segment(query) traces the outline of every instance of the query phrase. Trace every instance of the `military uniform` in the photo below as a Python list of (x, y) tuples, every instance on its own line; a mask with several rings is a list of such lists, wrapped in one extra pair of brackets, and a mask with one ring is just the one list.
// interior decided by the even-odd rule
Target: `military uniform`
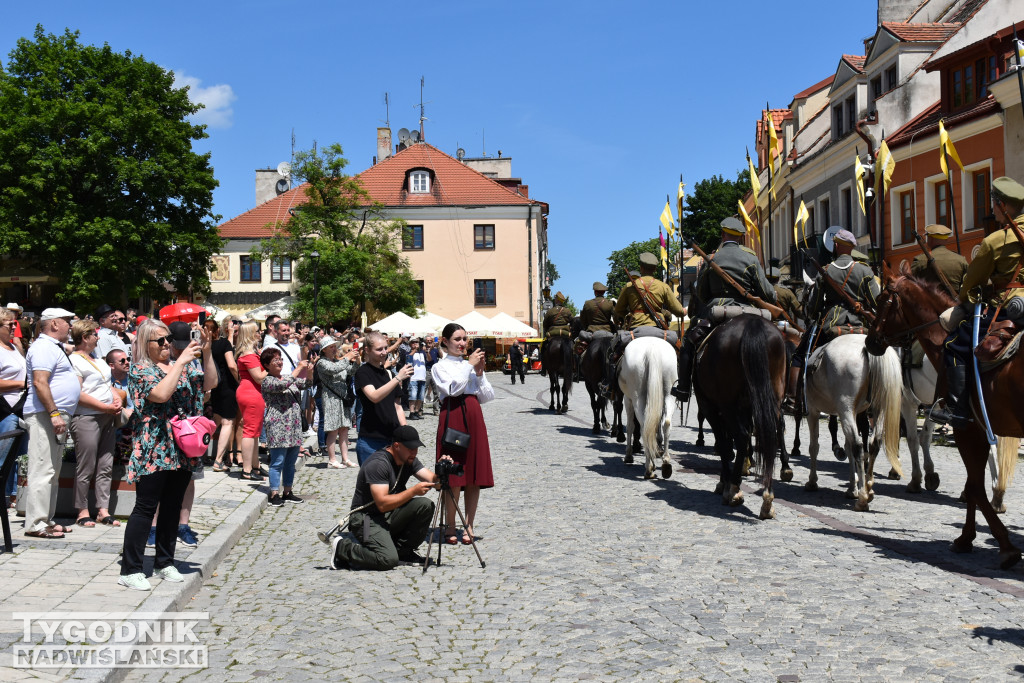
[[(861, 304), (863, 308), (871, 309), (875, 307), (880, 288), (873, 272), (867, 265), (857, 262), (848, 254), (841, 254), (825, 268), (825, 275), (853, 300)], [(846, 300), (838, 294), (832, 286), (823, 281), (823, 277), (820, 273), (816, 279), (815, 295), (808, 307), (808, 316), (816, 320), (820, 320), (820, 329), (825, 330), (836, 326), (847, 325), (857, 326), (865, 324), (862, 318)]]
[[(964, 276), (968, 268), (967, 260), (961, 255), (941, 245), (937, 245), (930, 249), (934, 262), (934, 267), (930, 266), (927, 254), (923, 253), (917, 256), (911, 264), (911, 271), (914, 276), (945, 289), (939, 271), (955, 292), (959, 291)], [(950, 229), (943, 225), (934, 224), (926, 227), (925, 231), (932, 240), (946, 240), (952, 234)]]
[[(552, 336), (561, 336), (570, 337), (571, 333), (572, 314), (570, 310), (564, 307), (567, 298), (559, 291), (553, 298), (554, 304), (547, 312), (542, 323), (542, 332), (544, 336), (544, 341), (541, 345), (541, 358), (545, 357), (543, 351), (545, 342)], [(545, 377), (546, 371), (542, 361), (541, 375)]]
[(775, 284), (774, 288), (776, 295), (776, 300), (778, 304), (794, 321), (803, 316), (802, 308), (798, 298), (792, 290), (779, 284)]
[(606, 289), (602, 283), (594, 283), (594, 290), (596, 295), (600, 290), (601, 294), (585, 302), (580, 313), (580, 324), (582, 329), (590, 332), (601, 331), (613, 331), (613, 321), (612, 323), (614, 305), (602, 295)]

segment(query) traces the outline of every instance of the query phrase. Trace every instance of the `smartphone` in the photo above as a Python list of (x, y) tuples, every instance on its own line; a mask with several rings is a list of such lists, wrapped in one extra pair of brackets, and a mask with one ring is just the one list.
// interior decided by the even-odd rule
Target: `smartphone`
[(483, 349), (483, 340), (478, 338), (473, 340), (473, 350)]
[(205, 311), (201, 311), (198, 318), (198, 322), (200, 326), (204, 325), (205, 322), (207, 318), (207, 312)]
[(201, 343), (201, 331), (198, 329), (191, 329), (191, 340), (197, 343)]

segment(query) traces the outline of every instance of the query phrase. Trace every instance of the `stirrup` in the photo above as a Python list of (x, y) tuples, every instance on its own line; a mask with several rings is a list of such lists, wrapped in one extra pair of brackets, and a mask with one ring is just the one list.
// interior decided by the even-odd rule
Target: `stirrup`
[(784, 413), (792, 416), (799, 417), (803, 415), (800, 404), (797, 399), (791, 396), (786, 396), (783, 400), (781, 408)]
[(670, 390), (670, 394), (677, 399), (685, 403), (689, 402), (692, 391), (691, 387), (682, 388), (681, 383), (677, 382)]

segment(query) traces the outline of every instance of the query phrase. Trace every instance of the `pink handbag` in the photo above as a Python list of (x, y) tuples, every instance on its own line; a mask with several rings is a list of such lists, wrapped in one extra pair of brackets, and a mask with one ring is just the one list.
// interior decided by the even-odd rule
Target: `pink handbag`
[(171, 418), (170, 425), (175, 443), (188, 458), (198, 458), (206, 454), (213, 435), (216, 429), (216, 424), (211, 420), (201, 415), (199, 416), (182, 418), (178, 416)]

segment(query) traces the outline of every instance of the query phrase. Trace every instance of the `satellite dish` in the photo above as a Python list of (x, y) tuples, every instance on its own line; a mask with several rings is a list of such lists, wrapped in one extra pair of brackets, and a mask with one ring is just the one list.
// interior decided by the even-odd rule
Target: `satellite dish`
[(401, 128), (398, 132), (398, 138), (400, 143), (404, 143), (410, 141), (410, 131), (405, 128)]
[(410, 137), (411, 141), (415, 143), (419, 142), (419, 133), (417, 130), (414, 130), (410, 131)]
[(464, 149), (460, 147), (457, 151), (457, 157), (461, 162), (465, 157), (466, 153)]
[(281, 194), (288, 191), (290, 188), (288, 179), (282, 178), (277, 181), (276, 186), (276, 190), (278, 194)]
[(823, 243), (826, 249), (831, 253), (835, 253), (834, 240), (835, 236), (839, 231), (843, 229), (841, 226), (830, 226), (825, 232), (823, 238)]
[(280, 162), (277, 167), (277, 171), (279, 175), (286, 178), (290, 176), (291, 168), (289, 162)]

